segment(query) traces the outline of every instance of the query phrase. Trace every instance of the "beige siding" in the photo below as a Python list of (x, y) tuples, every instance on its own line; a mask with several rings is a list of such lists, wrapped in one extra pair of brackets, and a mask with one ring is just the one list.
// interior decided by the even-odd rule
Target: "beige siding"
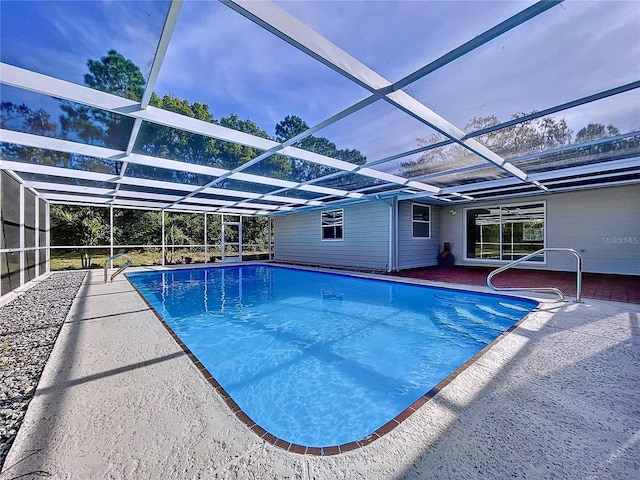
[[(486, 202), (455, 206), (456, 216), (445, 214), (449, 209), (443, 207), (442, 234), (443, 241), (450, 241), (453, 245), (452, 251), (456, 257), (456, 263), (477, 265), (482, 264), (496, 265), (496, 263), (477, 261), (465, 261), (464, 207), (475, 208), (502, 203), (516, 203), (546, 201), (546, 247), (568, 247), (580, 251), (583, 258), (585, 272), (627, 274), (640, 275), (640, 185), (629, 185), (561, 193), (544, 196), (527, 197), (506, 200), (502, 202)], [(547, 268), (552, 270), (571, 271), (575, 270), (575, 260), (572, 255), (563, 253), (553, 253), (548, 256)]]
[(420, 202), (404, 201), (400, 201), (398, 207), (398, 269), (404, 269), (437, 265), (437, 256), (442, 250), (441, 238), (440, 217), (441, 208), (438, 206), (431, 206), (431, 238), (412, 238), (413, 231), (412, 212), (412, 205)]
[(344, 206), (344, 239), (339, 241), (321, 241), (320, 210), (281, 217), (276, 217), (276, 232), (275, 259), (278, 260), (310, 264), (339, 266), (386, 270), (389, 262), (389, 226), (390, 206), (379, 201)]
[[(436, 256), (441, 251), (443, 242), (450, 242), (457, 264), (480, 265), (501, 265), (501, 263), (465, 259), (465, 220), (464, 209), (491, 205), (535, 202), (544, 201), (546, 205), (546, 238), (548, 247), (569, 247), (580, 251), (583, 257), (585, 272), (631, 274), (640, 275), (640, 185), (630, 185), (548, 195), (514, 198), (501, 202), (480, 202), (471, 204), (431, 208), (431, 239), (412, 239), (411, 201), (401, 201), (398, 206), (398, 267), (402, 269), (436, 264)], [(321, 241), (320, 210), (276, 218), (276, 259), (294, 262), (387, 270), (389, 262), (389, 206), (380, 202), (370, 202), (344, 207), (345, 226), (344, 241)], [(575, 270), (575, 261), (572, 255), (561, 253), (550, 253), (546, 268), (553, 270), (570, 271)]]
[[(569, 246), (581, 252), (585, 267), (585, 271), (603, 273), (615, 273), (640, 274), (640, 185), (606, 188), (549, 196), (547, 203), (547, 245), (551, 247)], [(574, 268), (571, 258), (561, 257), (556, 253), (557, 258), (552, 260), (554, 269), (567, 270)]]
[(460, 264), (464, 263), (465, 250), (464, 235), (464, 209), (462, 205), (446, 206), (441, 207), (441, 229), (442, 243), (446, 242), (450, 242), (451, 253), (455, 256), (456, 264)]

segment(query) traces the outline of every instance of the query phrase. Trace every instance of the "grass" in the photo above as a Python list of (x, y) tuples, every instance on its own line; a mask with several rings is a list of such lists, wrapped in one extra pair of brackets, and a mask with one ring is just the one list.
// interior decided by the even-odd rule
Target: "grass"
[[(50, 267), (51, 271), (70, 270), (83, 269), (80, 251), (73, 251), (51, 250)], [(117, 249), (113, 253), (125, 253), (131, 257), (133, 266), (145, 266), (162, 265), (162, 253), (160, 249)], [(176, 264), (205, 263), (205, 254), (203, 250), (197, 250), (183, 249), (176, 249), (172, 252), (166, 248), (167, 264)], [(98, 250), (93, 252), (89, 269), (104, 268), (104, 263), (109, 256), (109, 251)], [(263, 259), (268, 258), (268, 251), (243, 252), (243, 259)], [(208, 263), (221, 262), (221, 256), (219, 248), (207, 251)], [(121, 258), (114, 261), (114, 266), (122, 265), (125, 260)]]
[[(50, 267), (51, 271), (68, 270), (74, 270), (83, 268), (80, 251), (71, 251), (51, 250)], [(157, 253), (137, 250), (138, 251), (131, 251), (121, 252), (131, 256), (134, 265), (142, 266), (143, 265), (157, 265), (162, 263), (161, 251)], [(103, 268), (106, 260), (109, 256), (109, 252), (97, 251), (92, 254), (91, 261), (89, 268)], [(119, 265), (125, 260), (121, 259), (117, 259), (114, 263)]]

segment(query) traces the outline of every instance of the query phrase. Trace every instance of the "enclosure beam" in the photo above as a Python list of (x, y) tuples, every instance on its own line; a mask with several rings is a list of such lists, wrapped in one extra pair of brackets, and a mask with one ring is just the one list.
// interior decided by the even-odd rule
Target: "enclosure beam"
[(20, 252), (19, 255), (19, 265), (20, 271), (19, 276), (20, 282), (20, 286), (23, 286), (25, 282), (25, 273), (24, 271), (26, 262), (25, 261), (25, 215), (24, 208), (25, 210), (24, 191), (25, 188), (23, 183), (20, 183), (19, 190), (19, 203), (20, 207), (19, 212), (20, 212), (19, 219), (19, 236), (20, 234), (19, 243)]
[(225, 252), (226, 248), (225, 243), (225, 226), (224, 215), (221, 215), (220, 222), (221, 220), (221, 262), (224, 263), (225, 261)]
[[(6, 265), (7, 270), (5, 273), (5, 262), (0, 261), (0, 278), (4, 278), (5, 275), (9, 276), (8, 264), (7, 260)], [(2, 191), (3, 177), (4, 171), (0, 171), (0, 200), (2, 197)], [(4, 224), (3, 223), (3, 217), (2, 208), (0, 208), (0, 225)], [(6, 293), (2, 289), (1, 283), (0, 286), (0, 298)], [(3, 241), (3, 247), (7, 247), (6, 246)], [(0, 258), (2, 257), (0, 254)]]
[[(114, 238), (113, 233), (114, 229), (113, 214), (114, 208), (112, 204), (109, 208), (110, 220), (110, 257), (113, 257), (114, 253)], [(110, 264), (110, 268), (113, 268), (113, 260), (111, 260)]]
[[(523, 181), (527, 180), (526, 174), (490, 149), (472, 139), (465, 139), (465, 132), (423, 104), (419, 102), (383, 77), (291, 15), (272, 2), (250, 2), (242, 0), (225, 0), (223, 3), (268, 31), (364, 88), (385, 101), (438, 131), (473, 153), (501, 168), (511, 175)], [(552, 7), (559, 2), (540, 2), (497, 26), (479, 42), (478, 46), (516, 27)], [(376, 170), (359, 168), (357, 173), (383, 179), (385, 174)], [(434, 193), (439, 193), (439, 188), (425, 184), (425, 190)], [(399, 177), (389, 180), (404, 185), (408, 180), (398, 181)], [(285, 147), (280, 152), (286, 155), (289, 147)], [(338, 167), (344, 170), (353, 171), (354, 169)], [(424, 71), (420, 76), (426, 75), (429, 71)], [(477, 48), (474, 43), (469, 49)], [(458, 56), (467, 53), (465, 49)], [(414, 81), (408, 78), (407, 82)]]
[(45, 206), (45, 245), (46, 249), (45, 251), (46, 259), (45, 268), (45, 272), (50, 272), (50, 203), (46, 200), (44, 204)]
[(165, 240), (165, 213), (163, 209), (161, 212), (162, 218), (161, 216), (162, 222), (161, 221), (162, 229), (162, 266), (165, 266), (165, 247), (166, 249)]
[(204, 248), (205, 264), (208, 263), (208, 255), (207, 234), (207, 219), (208, 215), (205, 211), (204, 216)]
[(39, 277), (42, 273), (40, 270), (40, 234), (39, 236), (40, 226), (39, 210), (40, 204), (38, 193), (34, 192), (35, 196), (34, 207), (34, 227), (35, 231), (34, 234), (34, 248), (35, 246), (34, 255), (34, 260), (35, 278)]

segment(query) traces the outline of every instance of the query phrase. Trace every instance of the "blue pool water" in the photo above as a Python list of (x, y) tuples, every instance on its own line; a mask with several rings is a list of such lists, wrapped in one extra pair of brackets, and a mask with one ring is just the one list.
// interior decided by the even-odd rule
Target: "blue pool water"
[(445, 378), (535, 307), (538, 303), (526, 299), (445, 289), (270, 266), (253, 265), (152, 272), (128, 273), (127, 277), (248, 416), (274, 436), (292, 443), (316, 447), (338, 445), (362, 439), (393, 418)]

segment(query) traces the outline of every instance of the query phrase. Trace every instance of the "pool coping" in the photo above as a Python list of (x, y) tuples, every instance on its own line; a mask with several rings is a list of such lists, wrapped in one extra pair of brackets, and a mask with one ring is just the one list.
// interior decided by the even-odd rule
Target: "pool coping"
[[(466, 361), (459, 367), (388, 422), (361, 439), (336, 446), (311, 447), (293, 443), (274, 436), (251, 419), (237, 404), (229, 394), (172, 329), (127, 276), (125, 275), (127, 281), (192, 363), (223, 400), (237, 419), (262, 440), (288, 452), (304, 455), (323, 456), (338, 455), (364, 447), (381, 438), (393, 430), (424, 405), (462, 373), (471, 366), (489, 350), (513, 331), (532, 314), (539, 310), (541, 303), (536, 300), (537, 306)], [(477, 288), (451, 288), (413, 279), (397, 278), (372, 273), (354, 272), (305, 266), (281, 265), (276, 263), (275, 265), (284, 268), (296, 269), (387, 281), (398, 283), (437, 287), (450, 290), (493, 294)], [(199, 264), (179, 267), (178, 269), (222, 268), (242, 265), (228, 263), (215, 265)], [(147, 267), (143, 270), (133, 269), (131, 273), (145, 271), (165, 271), (176, 270), (175, 266), (170, 267)], [(243, 265), (256, 265), (275, 266), (272, 262), (256, 261), (243, 263)], [(523, 296), (493, 293), (499, 296), (533, 299)]]

